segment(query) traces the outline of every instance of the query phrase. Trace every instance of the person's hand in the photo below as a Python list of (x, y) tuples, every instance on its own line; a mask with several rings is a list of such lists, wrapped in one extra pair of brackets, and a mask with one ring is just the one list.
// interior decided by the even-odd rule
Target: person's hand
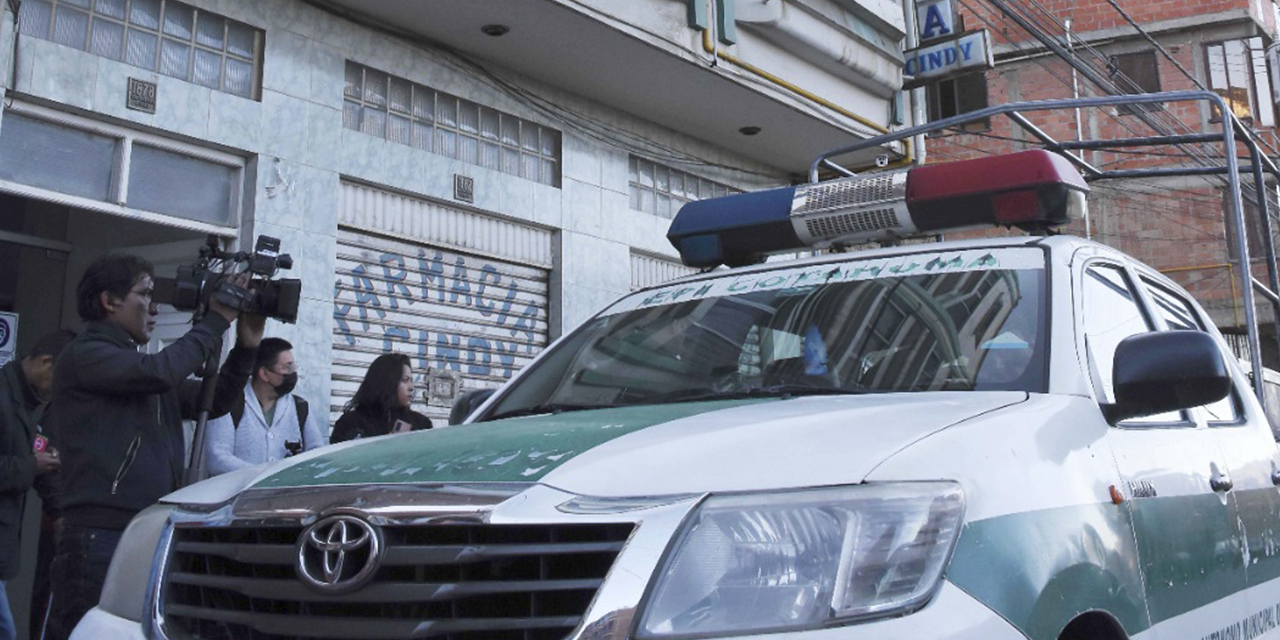
[(37, 475), (44, 475), (58, 471), (61, 465), (61, 461), (58, 453), (56, 449), (50, 448), (44, 451), (36, 452), (35, 454)]
[(237, 325), (237, 346), (248, 348), (257, 348), (264, 334), (266, 318), (265, 316), (256, 314), (245, 313), (240, 315)]
[[(209, 297), (209, 309), (225, 318), (229, 322), (233, 322), (240, 314), (239, 309), (228, 306), (219, 301), (215, 295)], [(230, 278), (229, 281), (232, 285), (242, 288), (247, 288), (249, 281), (249, 275), (242, 273)]]

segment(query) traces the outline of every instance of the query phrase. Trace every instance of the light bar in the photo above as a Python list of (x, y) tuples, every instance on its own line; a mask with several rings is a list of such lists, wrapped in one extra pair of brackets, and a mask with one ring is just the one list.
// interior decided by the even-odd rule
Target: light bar
[(1082, 215), (1089, 186), (1066, 158), (1041, 149), (1010, 154), (914, 168), (906, 171), (854, 177), (691, 202), (682, 207), (669, 229), (668, 239), (679, 252), (685, 264), (696, 267), (736, 266), (760, 261), (766, 254), (824, 248), (834, 245), (889, 240), (988, 226), (1011, 226), (1034, 232), (1061, 226)]

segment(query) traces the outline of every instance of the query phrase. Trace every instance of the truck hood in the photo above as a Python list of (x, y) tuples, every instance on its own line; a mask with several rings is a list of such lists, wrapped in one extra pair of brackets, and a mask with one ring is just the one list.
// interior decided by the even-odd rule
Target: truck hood
[(267, 489), (343, 484), (528, 483), (538, 482), (577, 494), (605, 497), (642, 496), (857, 483), (886, 458), (930, 434), (971, 417), (1024, 401), (1028, 395), (1021, 392), (933, 392), (711, 401), (568, 412), (472, 424), (370, 439), (355, 445), (313, 452), (304, 457), (243, 478), (243, 487)]

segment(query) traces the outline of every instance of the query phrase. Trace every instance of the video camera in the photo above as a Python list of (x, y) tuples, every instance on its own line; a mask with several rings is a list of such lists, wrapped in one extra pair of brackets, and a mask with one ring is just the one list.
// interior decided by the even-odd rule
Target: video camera
[[(272, 279), (279, 269), (291, 269), (293, 261), (290, 255), (279, 253), (281, 240), (264, 235), (257, 237), (254, 253), (224, 251), (220, 247), (218, 237), (210, 235), (196, 262), (178, 267), (176, 278), (155, 278), (153, 298), (155, 302), (169, 304), (180, 310), (203, 314), (211, 298), (242, 312), (261, 315), (289, 323), (296, 323), (301, 290), (301, 279)], [(247, 288), (240, 288), (230, 282), (230, 277), (240, 273), (238, 266), (245, 266), (243, 271), (251, 276)]]

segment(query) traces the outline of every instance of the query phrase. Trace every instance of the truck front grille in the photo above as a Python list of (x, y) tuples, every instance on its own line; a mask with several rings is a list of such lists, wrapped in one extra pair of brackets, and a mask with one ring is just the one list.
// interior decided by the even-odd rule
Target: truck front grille
[(384, 555), (373, 580), (354, 591), (340, 595), (322, 594), (305, 585), (295, 571), (301, 527), (176, 528), (163, 596), (164, 620), (169, 637), (208, 640), (273, 640), (442, 638), (448, 640), (559, 640), (576, 628), (633, 528), (631, 524), (607, 525), (444, 525), (383, 527)]

